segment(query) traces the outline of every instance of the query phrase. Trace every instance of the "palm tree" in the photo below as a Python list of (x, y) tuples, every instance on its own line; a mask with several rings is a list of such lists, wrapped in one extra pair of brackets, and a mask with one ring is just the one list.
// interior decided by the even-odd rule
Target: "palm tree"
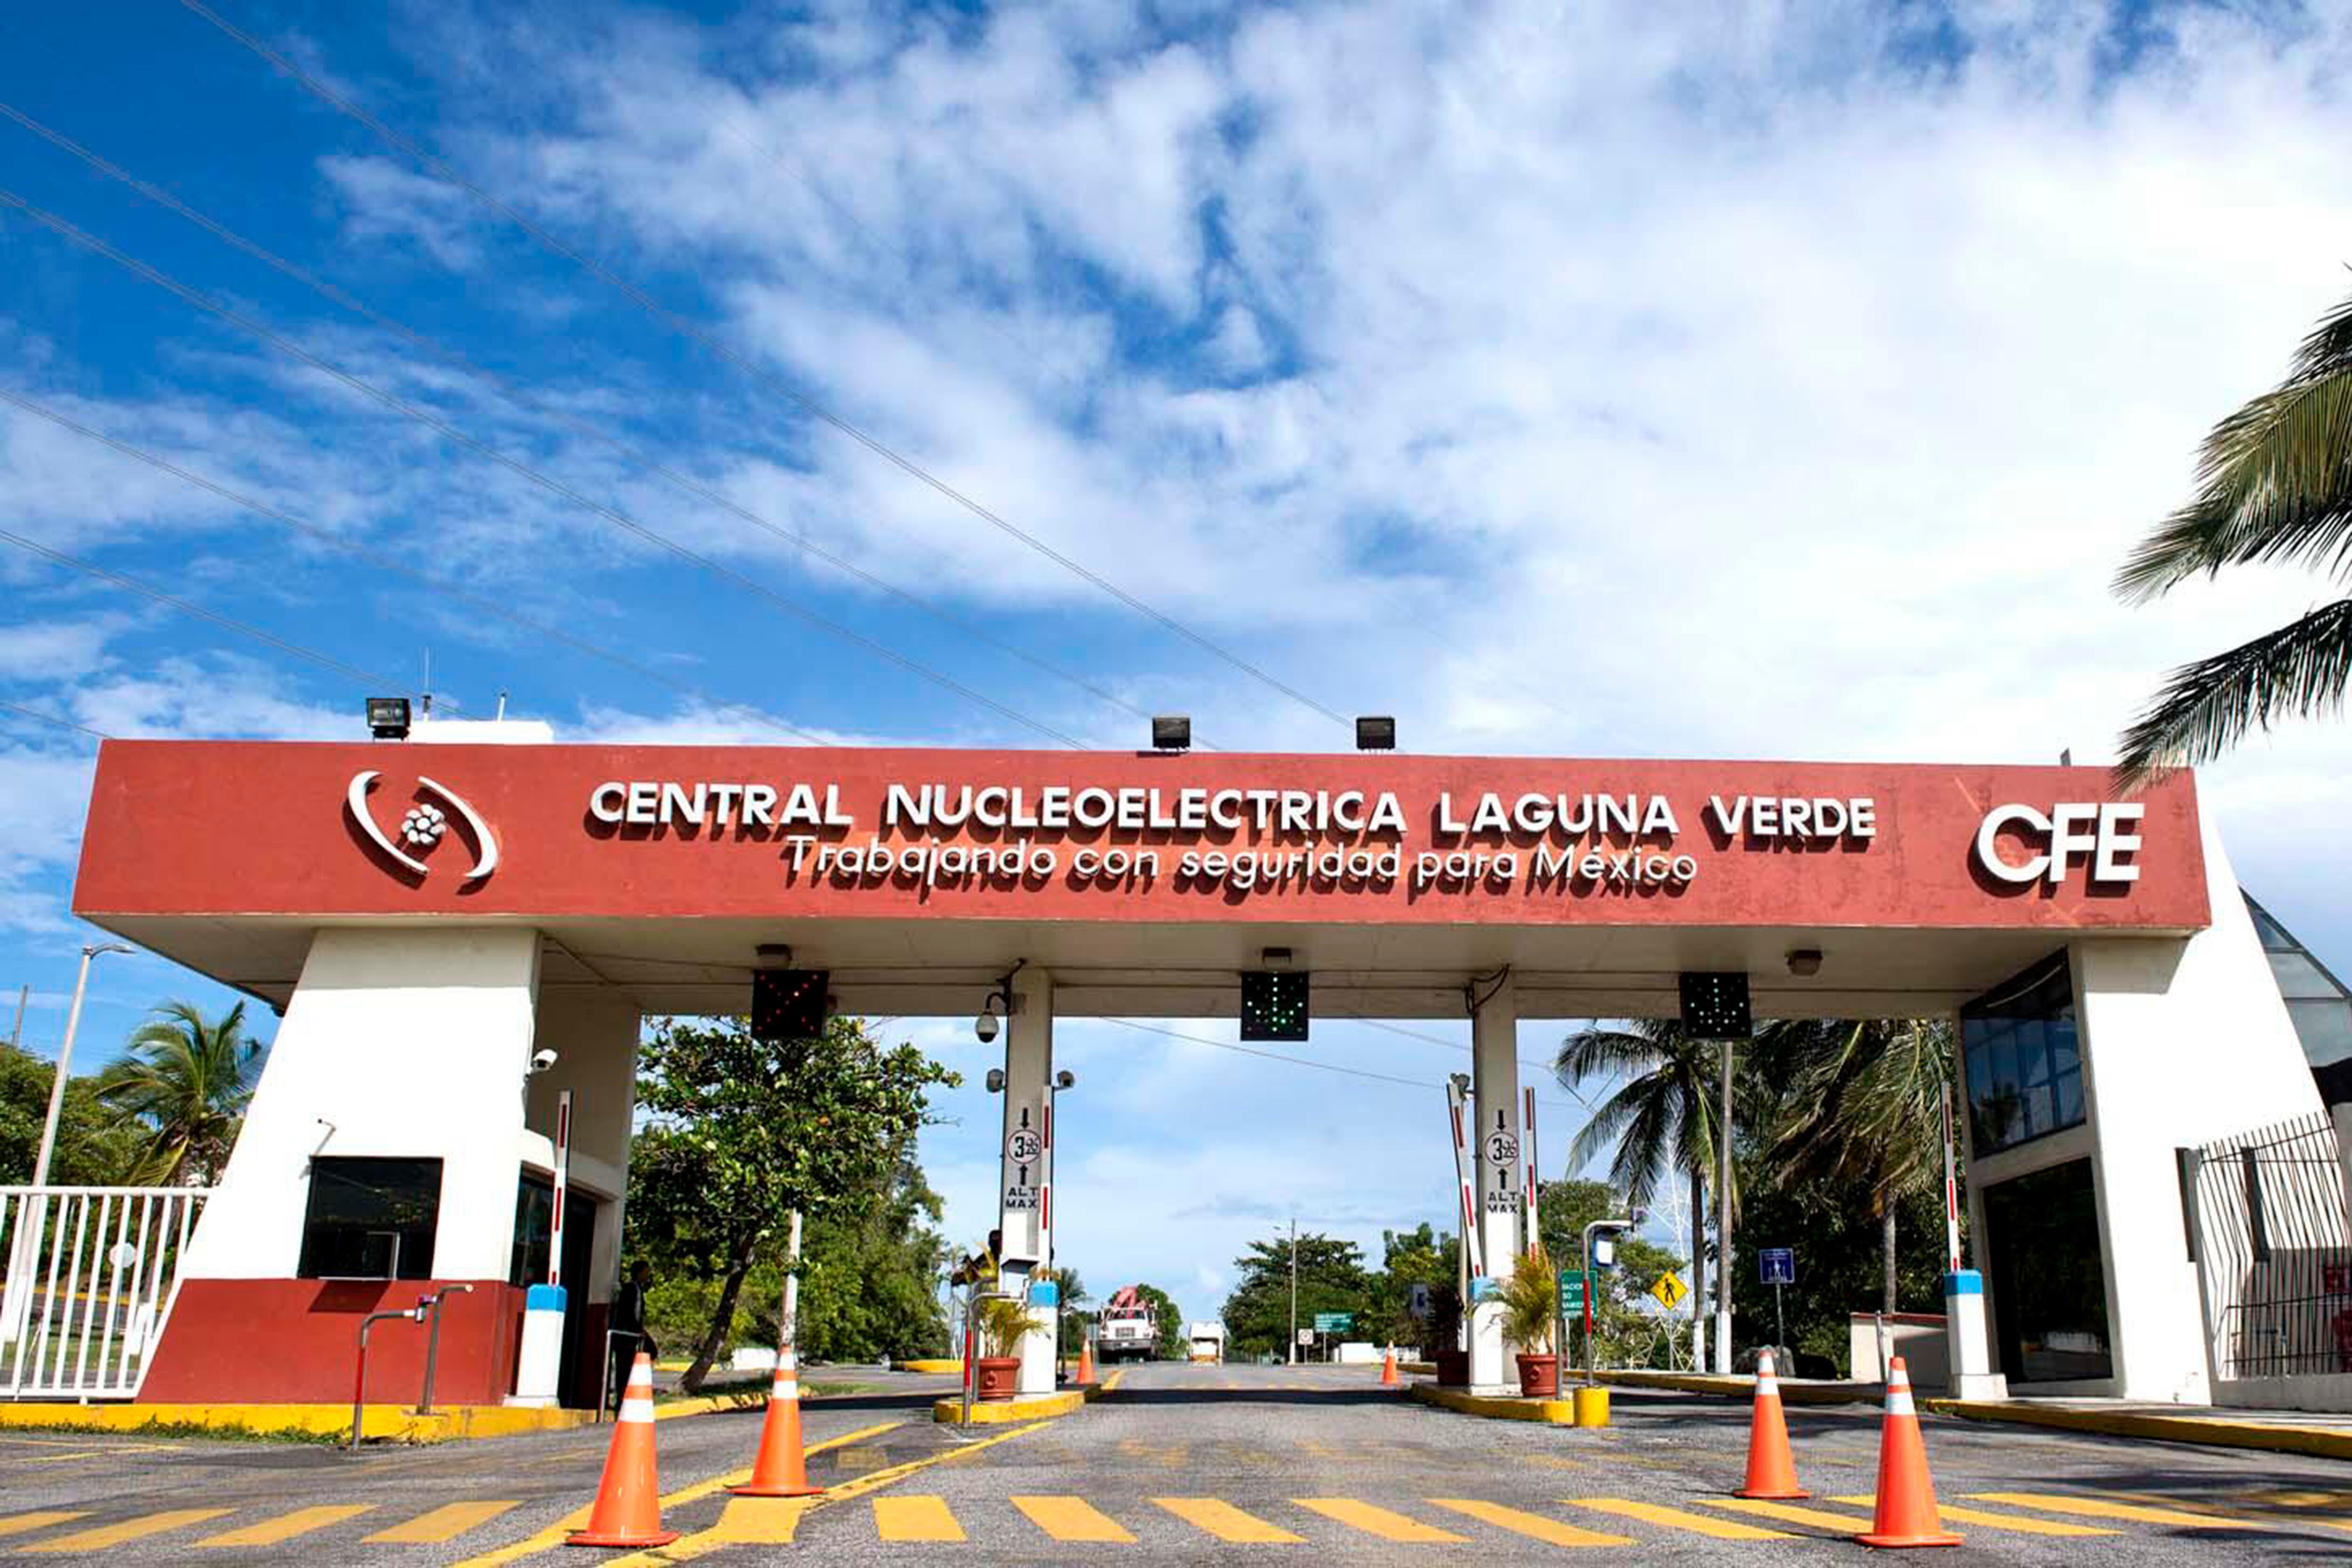
[(135, 1180), (163, 1185), (214, 1181), (226, 1163), (250, 1097), (260, 1045), (245, 1035), (245, 1003), (238, 1002), (216, 1020), (208, 1020), (194, 1005), (175, 999), (162, 1005), (129, 1037), (124, 1057), (101, 1073), (97, 1096), (111, 1112), (142, 1130), (146, 1142)]
[[(2208, 435), (2199, 453), (2197, 495), (2141, 541), (2116, 578), (2115, 590), (2127, 601), (2146, 603), (2189, 578), (2251, 562), (2294, 562), (2325, 570), (2340, 580), (2352, 569), (2352, 300), (2324, 317), (2305, 342), (2284, 383), (2227, 416)], [(2122, 739), (2118, 773), (2135, 782), (2166, 767), (2207, 762), (2273, 719), (2340, 710), (2352, 670), (2352, 597), (2344, 597), (2235, 648), (2178, 668)]]
[(1790, 1037), (1781, 1045), (1791, 1073), (1784, 1110), (1763, 1158), (1782, 1184), (1818, 1181), (1866, 1185), (1880, 1222), (1885, 1311), (1897, 1308), (1897, 1211), (1903, 1198), (1937, 1187), (1941, 1181), (1942, 1110), (1953, 1061), (1952, 1029), (1947, 1023), (1909, 1018), (1775, 1025)]
[[(1672, 1019), (1634, 1020), (1629, 1031), (1588, 1026), (1564, 1039), (1555, 1060), (1555, 1078), (1571, 1091), (1588, 1079), (1624, 1080), (1596, 1110), (1570, 1144), (1569, 1170), (1580, 1170), (1605, 1147), (1614, 1143), (1609, 1178), (1633, 1205), (1647, 1206), (1668, 1171), (1686, 1172), (1690, 1184), (1694, 1322), (1703, 1316), (1705, 1298), (1705, 1196), (1716, 1159), (1722, 1045), (1698, 1039)], [(1736, 1215), (1736, 1193), (1725, 1197)]]

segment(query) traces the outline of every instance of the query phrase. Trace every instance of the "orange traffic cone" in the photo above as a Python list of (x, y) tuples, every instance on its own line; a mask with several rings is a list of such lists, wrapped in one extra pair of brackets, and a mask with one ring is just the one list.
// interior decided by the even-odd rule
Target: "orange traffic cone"
[(1081, 1338), (1081, 1350), (1076, 1377), (1076, 1384), (1081, 1386), (1092, 1385), (1096, 1381), (1097, 1374), (1091, 1353), (1091, 1341)]
[(1382, 1386), (1399, 1386), (1400, 1381), (1394, 1350), (1392, 1346), (1388, 1349), (1385, 1358), (1381, 1382)]
[(1896, 1548), (1958, 1545), (1963, 1538), (1942, 1529), (1904, 1358), (1894, 1357), (1889, 1367), (1873, 1530), (1854, 1538), (1868, 1546)]
[(787, 1498), (818, 1496), (824, 1489), (809, 1484), (805, 1470), (795, 1352), (789, 1346), (781, 1348), (751, 1478), (744, 1484), (729, 1489), (735, 1496)]
[(678, 1533), (661, 1529), (654, 1425), (652, 1364), (648, 1354), (639, 1352), (633, 1364), (587, 1527), (566, 1538), (571, 1545), (645, 1548), (663, 1546), (678, 1539)]
[(1765, 1500), (1796, 1500), (1811, 1496), (1798, 1484), (1778, 1385), (1774, 1358), (1770, 1350), (1759, 1351), (1746, 1482), (1737, 1494), (1741, 1498)]

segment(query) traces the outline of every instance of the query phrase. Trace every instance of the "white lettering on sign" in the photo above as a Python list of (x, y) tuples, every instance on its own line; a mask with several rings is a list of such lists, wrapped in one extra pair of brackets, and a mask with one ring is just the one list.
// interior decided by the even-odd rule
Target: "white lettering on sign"
[[(2121, 858), (2138, 853), (2143, 838), (2137, 828), (2146, 815), (2144, 803), (2061, 803), (2046, 813), (2030, 805), (2013, 803), (1995, 807), (1983, 817), (1974, 842), (1979, 864), (1993, 878), (2019, 886), (2040, 880), (2057, 885), (2076, 856), (2090, 857), (2089, 879), (2095, 882), (2131, 882), (2139, 879), (2140, 867)], [(2000, 855), (1997, 840), (2009, 828), (2040, 839), (2044, 847), (2020, 862), (2010, 862)]]
[(1710, 795), (1707, 811), (1723, 835), (1760, 839), (1783, 838), (1792, 839), (1870, 838), (1875, 836), (1875, 802), (1870, 798), (1733, 796), (1727, 803), (1722, 796)]
[(814, 785), (794, 784), (786, 795), (768, 784), (657, 781), (605, 781), (592, 789), (588, 808), (592, 818), (609, 825), (651, 826), (767, 827), (771, 826), (845, 827), (855, 826), (855, 818), (842, 807), (838, 784), (826, 784), (821, 800)]

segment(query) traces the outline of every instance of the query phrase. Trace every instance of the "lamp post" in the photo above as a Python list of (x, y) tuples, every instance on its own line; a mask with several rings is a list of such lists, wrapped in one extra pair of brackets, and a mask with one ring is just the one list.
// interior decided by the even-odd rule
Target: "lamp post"
[(137, 950), (119, 943), (83, 945), (77, 981), (70, 1005), (32, 1177), (32, 1185), (38, 1187), (47, 1184), (78, 1027), (91, 963), (97, 955), (107, 952), (131, 953)]
[(1297, 1364), (1297, 1225), (1295, 1215), (1290, 1223), (1290, 1331), (1287, 1352), (1288, 1364)]

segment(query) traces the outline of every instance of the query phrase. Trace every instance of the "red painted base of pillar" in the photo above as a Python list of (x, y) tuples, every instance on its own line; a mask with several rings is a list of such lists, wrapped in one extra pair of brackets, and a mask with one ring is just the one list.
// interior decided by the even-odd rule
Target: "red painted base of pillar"
[[(361, 1319), (368, 1312), (405, 1309), (450, 1280), (201, 1279), (183, 1280), (164, 1332), (138, 1394), (138, 1403), (350, 1403)], [(499, 1280), (474, 1280), (471, 1294), (452, 1294), (444, 1302), (435, 1393), (436, 1405), (499, 1405), (513, 1391), (524, 1293)], [(428, 1325), (386, 1321), (370, 1331), (367, 1390), (368, 1402), (415, 1405), (421, 1393)]]

